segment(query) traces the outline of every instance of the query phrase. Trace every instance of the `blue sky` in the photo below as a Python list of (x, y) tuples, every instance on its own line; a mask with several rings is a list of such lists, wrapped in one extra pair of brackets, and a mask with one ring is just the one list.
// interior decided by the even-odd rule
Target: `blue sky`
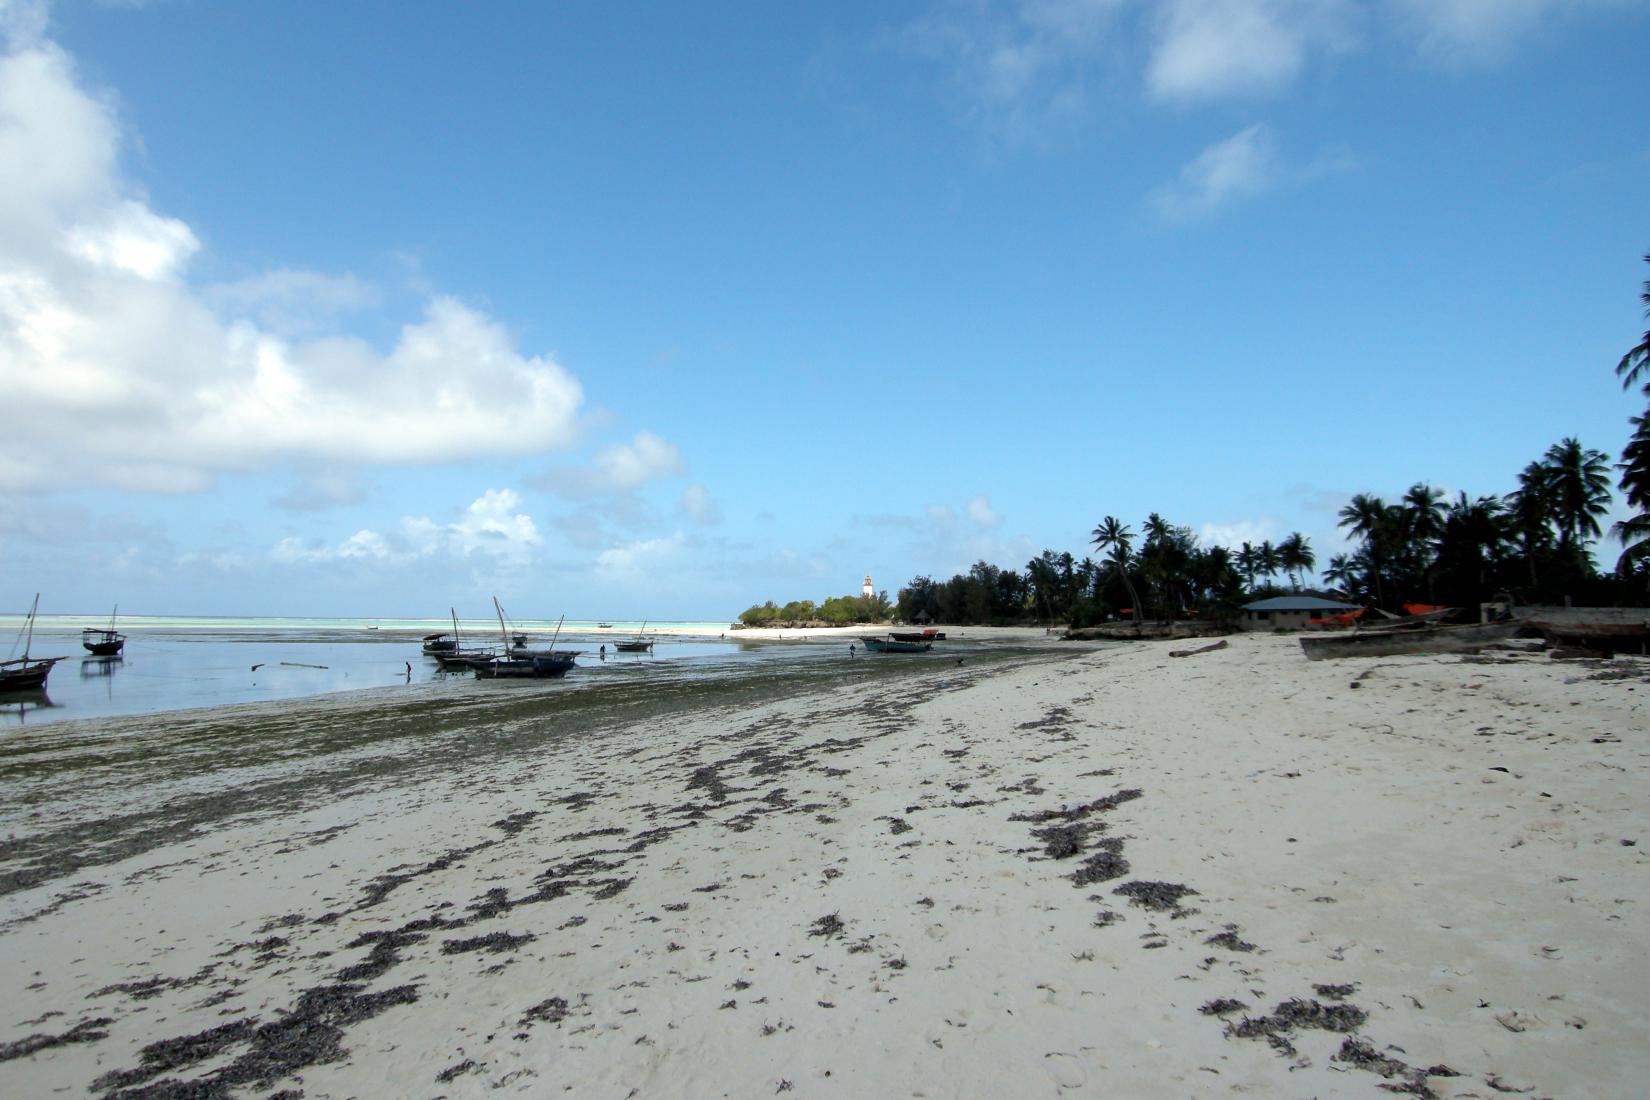
[(1645, 327), (1637, 299), (1650, 243), (1650, 5), (1639, 0), (1160, 0), (787, 4), (0, 3), (0, 385), (8, 431), (0, 455), (0, 607), (96, 612), (415, 616), (484, 611), (493, 592), (524, 617), (724, 619), (754, 602), (848, 594), (866, 572), (891, 592), (920, 572), (945, 578), (981, 558), (1016, 568), (1045, 547), (1081, 554), (1098, 519), (1162, 513), (1216, 543), (1306, 533), (1321, 560), (1342, 546), (1333, 515), (1353, 492), (1396, 495), (1417, 480), (1472, 494), (1508, 492), (1521, 466), (1567, 435), (1616, 455), (1637, 407), (1610, 370)]

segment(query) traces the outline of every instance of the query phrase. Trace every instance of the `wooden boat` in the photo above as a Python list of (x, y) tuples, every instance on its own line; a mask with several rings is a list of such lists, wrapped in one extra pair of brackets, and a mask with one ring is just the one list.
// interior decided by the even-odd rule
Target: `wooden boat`
[(1306, 657), (1313, 660), (1347, 657), (1370, 657), (1415, 654), (1471, 652), (1515, 636), (1521, 627), (1515, 621), (1453, 626), (1423, 624), (1386, 630), (1365, 630), (1348, 634), (1321, 633), (1302, 636), (1299, 640)]
[(0, 662), (0, 691), (31, 691), (44, 689), (51, 670), (57, 662), (67, 658), (63, 657), (33, 658), (30, 655), (33, 628), (37, 612), (39, 596), (38, 592), (26, 621), (23, 637), (23, 652), (21, 657)]
[[(559, 636), (563, 616), (559, 621), (549, 651), (532, 651), (528, 657), (506, 656), (475, 666), (476, 677), (490, 679), (562, 678), (574, 665), (576, 654), (568, 651), (554, 652), (555, 641)], [(501, 606), (495, 596), (494, 601), (506, 653), (510, 653), (512, 638), (505, 625)]]
[(427, 656), (436, 656), (454, 651), (458, 648), (458, 640), (452, 635), (444, 632), (424, 636), (422, 640), (422, 653)]
[(126, 637), (115, 630), (115, 624), (118, 604), (111, 613), (110, 623), (108, 629), (86, 628), (82, 630), (82, 645), (91, 655), (101, 657), (118, 656), (122, 652)]
[(620, 652), (650, 652), (654, 645), (654, 640), (645, 637), (646, 620), (644, 621), (641, 628), (634, 639), (616, 642), (615, 649)]
[(910, 653), (925, 652), (932, 649), (932, 641), (926, 639), (916, 640), (902, 640), (891, 634), (885, 636), (862, 636), (862, 640), (868, 652), (885, 653)]
[(891, 640), (906, 642), (932, 642), (946, 639), (945, 633), (929, 627), (919, 632), (890, 632), (888, 636)]
[(1617, 652), (1650, 652), (1650, 608), (1525, 606), (1514, 608), (1511, 613), (1516, 623), (1541, 633), (1554, 646), (1577, 647), (1609, 654)]
[(426, 648), (426, 653), (434, 658), (444, 670), (471, 669), (493, 662), (498, 659), (498, 652), (488, 647), (472, 647), (467, 649), (463, 646), (461, 633), (456, 618), (456, 609), (450, 609), (453, 624), (452, 643), (451, 647), (433, 651)]

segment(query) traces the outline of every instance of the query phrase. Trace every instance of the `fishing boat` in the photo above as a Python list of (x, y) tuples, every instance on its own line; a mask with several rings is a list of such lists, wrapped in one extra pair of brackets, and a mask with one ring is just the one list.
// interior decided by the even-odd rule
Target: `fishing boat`
[(1346, 634), (1319, 633), (1302, 636), (1299, 640), (1305, 656), (1311, 660), (1339, 658), (1471, 652), (1514, 637), (1522, 625), (1513, 621), (1453, 626), (1428, 624), (1384, 630), (1367, 630)]
[(23, 642), (22, 657), (0, 661), (0, 691), (20, 691), (43, 690), (53, 666), (66, 657), (33, 658), (30, 654), (33, 629), (38, 607), (39, 594), (37, 594), (20, 638)]
[(423, 636), (421, 649), (423, 654), (427, 656), (438, 656), (443, 653), (449, 653), (455, 651), (458, 647), (458, 641), (454, 635), (443, 632)]
[(1522, 606), (1511, 609), (1511, 615), (1522, 625), (1539, 632), (1554, 646), (1583, 648), (1603, 654), (1650, 652), (1650, 608)]
[(651, 652), (654, 645), (654, 640), (645, 637), (646, 621), (643, 621), (641, 628), (634, 639), (615, 642), (615, 649), (620, 652)]
[(82, 632), (82, 645), (93, 657), (111, 657), (119, 655), (122, 651), (126, 638), (115, 630), (115, 624), (118, 608), (117, 604), (112, 612), (109, 627), (105, 629), (87, 627)]
[(885, 636), (862, 636), (862, 641), (869, 652), (882, 653), (909, 653), (926, 652), (932, 649), (933, 643), (931, 639), (918, 636), (916, 640), (902, 638), (891, 633)]
[(453, 625), (453, 648), (430, 653), (444, 670), (473, 669), (492, 662), (499, 658), (497, 651), (486, 647), (477, 647), (465, 648), (462, 643), (462, 635), (456, 619), (456, 609), (450, 609)]
[[(566, 651), (558, 653), (554, 648), (565, 616), (559, 621), (548, 651), (534, 651), (527, 657), (506, 656), (475, 667), (476, 678), (500, 679), (561, 678), (574, 666), (576, 654)], [(500, 625), (501, 635), (506, 653), (511, 649), (512, 638), (506, 626), (501, 606), (495, 596), (494, 602)]]
[(931, 642), (945, 640), (947, 634), (932, 628), (927, 628), (919, 632), (890, 632), (888, 636), (891, 640), (906, 642)]

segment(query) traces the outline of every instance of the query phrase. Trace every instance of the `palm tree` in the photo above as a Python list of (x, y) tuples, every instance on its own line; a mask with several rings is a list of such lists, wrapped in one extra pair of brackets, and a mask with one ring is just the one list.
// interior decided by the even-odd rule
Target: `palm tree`
[(1381, 572), (1383, 561), (1383, 543), (1388, 539), (1391, 523), (1391, 514), (1384, 502), (1378, 497), (1360, 493), (1353, 496), (1338, 514), (1338, 526), (1347, 529), (1350, 535), (1362, 539), (1368, 567), (1369, 588), (1378, 605), (1382, 602)]
[(1292, 587), (1298, 592), (1307, 572), (1315, 567), (1315, 556), (1310, 547), (1309, 541), (1298, 532), (1293, 532), (1280, 543), (1278, 550), (1279, 561), (1290, 577)]
[(1270, 584), (1271, 578), (1282, 568), (1278, 550), (1270, 541), (1266, 539), (1256, 551), (1256, 572), (1265, 576)]
[(1332, 555), (1324, 574), (1325, 579), (1344, 596), (1351, 597), (1359, 571), (1357, 565), (1348, 554)]
[(1519, 474), (1519, 489), (1508, 495), (1505, 501), (1512, 529), (1518, 541), (1521, 553), (1527, 562), (1533, 599), (1540, 588), (1538, 561), (1547, 551), (1551, 542), (1551, 522), (1553, 511), (1553, 496), (1551, 470), (1540, 462), (1530, 462)]
[(1143, 612), (1138, 595), (1129, 576), (1129, 568), (1133, 561), (1131, 550), (1133, 533), (1114, 516), (1106, 516), (1092, 532), (1092, 545), (1109, 553), (1110, 564), (1121, 577), (1130, 595), (1134, 610), (1134, 620), (1137, 625), (1143, 621)]
[(1617, 564), (1617, 574), (1623, 574), (1635, 563), (1650, 557), (1650, 409), (1643, 416), (1629, 418), (1636, 430), (1623, 450), (1618, 469), (1622, 471), (1619, 484), (1629, 507), (1636, 509), (1636, 514), (1613, 525), (1611, 534), (1623, 542), (1624, 550)]
[(1500, 498), (1486, 495), (1471, 501), (1463, 490), (1445, 513), (1439, 540), (1438, 561), (1447, 583), (1455, 587), (1457, 594), (1449, 598), (1462, 602), (1459, 594), (1463, 591), (1475, 602), (1481, 601), (1489, 592), (1491, 567), (1503, 557), (1509, 530), (1508, 515)]
[(1585, 549), (1585, 543), (1602, 534), (1597, 518), (1607, 513), (1610, 499), (1609, 456), (1601, 451), (1585, 448), (1572, 436), (1549, 448), (1544, 457), (1544, 463), (1550, 472), (1553, 512), (1553, 519), (1558, 529), (1561, 547), (1574, 553)]
[[(1641, 374), (1646, 374), (1645, 393), (1650, 396), (1650, 331), (1647, 331), (1639, 344), (1632, 348), (1622, 357), (1616, 368), (1616, 373), (1621, 377), (1623, 389), (1628, 388), (1638, 380)], [(1644, 303), (1646, 317), (1650, 319), (1650, 279), (1646, 279), (1640, 300)], [(1650, 252), (1644, 256), (1645, 263), (1650, 263)]]
[(1258, 551), (1249, 542), (1245, 541), (1235, 556), (1236, 566), (1245, 579), (1245, 585), (1248, 590), (1253, 590), (1258, 563)]

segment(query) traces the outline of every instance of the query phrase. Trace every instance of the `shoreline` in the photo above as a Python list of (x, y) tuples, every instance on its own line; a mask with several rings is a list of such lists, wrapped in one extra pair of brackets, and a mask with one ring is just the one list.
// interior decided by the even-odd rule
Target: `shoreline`
[[(560, 739), (546, 715), (522, 713), (511, 753), (486, 752), (491, 706), (449, 717), (456, 760), (292, 810), (251, 805), (141, 852), (0, 897), (0, 949), (10, 961), (0, 1042), (0, 1090), (15, 1096), (211, 1080), (235, 1096), (301, 1086), (308, 1098), (377, 1094), (473, 1096), (496, 1091), (703, 1096), (1262, 1093), (1381, 1096), (1380, 1084), (1408, 1084), (1442, 1095), (1629, 1095), (1650, 1072), (1642, 1014), (1647, 942), (1646, 662), (1552, 662), (1533, 654), (1304, 661), (1295, 639), (1242, 635), (1223, 651), (1171, 661), (1168, 641), (1107, 648), (1064, 646), (990, 665), (929, 666), (892, 679), (815, 685), (772, 702), (740, 699), (609, 721)], [(324, 708), (292, 707), (294, 725), (326, 726)], [(298, 776), (302, 758), (267, 766)], [(119, 764), (98, 780), (118, 788)]]

